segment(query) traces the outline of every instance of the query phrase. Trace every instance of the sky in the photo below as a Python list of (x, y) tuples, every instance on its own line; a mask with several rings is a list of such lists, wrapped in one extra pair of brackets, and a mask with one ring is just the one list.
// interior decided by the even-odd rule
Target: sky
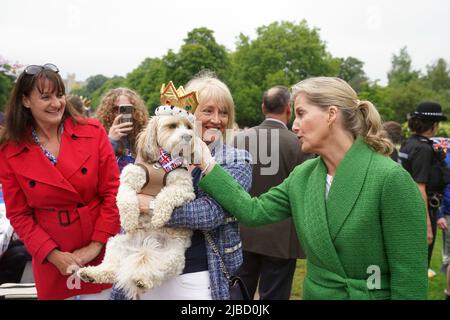
[(56, 64), (64, 77), (69, 73), (75, 73), (78, 82), (97, 74), (124, 76), (138, 66), (146, 57), (162, 57), (170, 49), (178, 51), (189, 31), (197, 27), (206, 27), (214, 31), (216, 41), (231, 51), (235, 51), (235, 43), (240, 32), (254, 40), (258, 27), (277, 21), (289, 21), (297, 23), (305, 19), (310, 27), (318, 27), (322, 41), (326, 42), (328, 51), (335, 57), (356, 57), (365, 63), (364, 69), (371, 80), (379, 79), (381, 84), (386, 84), (392, 56), (406, 45), (413, 61), (413, 68), (426, 72), (426, 66), (435, 63), (439, 57), (450, 63), (450, 1), (446, 0), (268, 0), (168, 0), (9, 0), (0, 0), (0, 56), (12, 63), (33, 64), (43, 64), (49, 62)]

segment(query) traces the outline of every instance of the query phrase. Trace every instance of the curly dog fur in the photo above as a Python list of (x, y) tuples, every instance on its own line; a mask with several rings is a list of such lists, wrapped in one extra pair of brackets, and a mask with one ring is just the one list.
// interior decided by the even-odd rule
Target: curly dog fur
[[(167, 175), (166, 184), (156, 196), (154, 202), (154, 208), (150, 214), (140, 214), (138, 196), (146, 181), (146, 172), (139, 166), (131, 164), (123, 169), (120, 179), (120, 184), (117, 196), (117, 205), (119, 209), (121, 224), (126, 233), (117, 235), (108, 241), (104, 258), (100, 265), (81, 268), (78, 272), (78, 276), (85, 281), (96, 283), (115, 283), (117, 288), (121, 289), (130, 299), (138, 299), (143, 290), (149, 289), (159, 285), (164, 281), (181, 273), (185, 263), (185, 250), (190, 246), (192, 231), (185, 229), (163, 227), (170, 219), (173, 209), (195, 199), (191, 175), (186, 169), (176, 169)], [(178, 116), (156, 116), (151, 118), (146, 128), (139, 136), (137, 144), (138, 162), (153, 163), (158, 160), (160, 147), (172, 154), (192, 155), (194, 148), (194, 132), (191, 123), (185, 118)]]

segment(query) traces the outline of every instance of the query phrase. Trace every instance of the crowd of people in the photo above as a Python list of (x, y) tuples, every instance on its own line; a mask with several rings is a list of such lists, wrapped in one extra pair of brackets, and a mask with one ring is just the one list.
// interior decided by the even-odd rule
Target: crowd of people
[[(371, 101), (361, 101), (349, 84), (338, 78), (316, 77), (303, 80), (289, 88), (279, 85), (267, 89), (262, 98), (261, 111), (265, 119), (260, 125), (239, 132), (236, 128), (234, 101), (229, 88), (211, 72), (201, 72), (184, 85), (188, 92), (198, 92), (198, 105), (192, 113), (200, 127), (200, 161), (188, 167), (194, 186), (196, 199), (174, 210), (166, 227), (192, 229), (191, 246), (185, 251), (185, 266), (181, 274), (145, 291), (141, 299), (183, 300), (187, 299), (226, 300), (234, 297), (230, 291), (229, 274), (239, 276), (245, 284), (251, 297), (267, 300), (288, 300), (290, 296), (297, 259), (306, 259), (307, 270), (303, 283), (305, 299), (427, 299), (428, 271), (438, 226), (444, 233), (444, 254), (443, 269), (449, 280), (450, 238), (448, 231), (448, 218), (450, 214), (450, 155), (432, 145), (440, 122), (447, 120), (438, 102), (421, 102), (407, 118), (412, 137), (403, 140), (401, 124), (383, 121)], [(137, 160), (136, 144), (139, 134), (149, 123), (150, 109), (136, 92), (128, 88), (114, 88), (104, 94), (94, 116), (81, 97), (67, 96), (57, 65), (45, 64), (26, 66), (13, 87), (0, 128), (0, 178), (7, 217), (16, 235), (0, 259), (0, 282), (19, 282), (26, 262), (31, 260), (39, 299), (70, 299), (75, 300), (126, 299), (124, 293), (112, 284), (97, 284), (80, 281), (75, 287), (68, 287), (68, 280), (79, 267), (101, 264), (109, 238), (122, 232), (116, 200), (122, 169)], [(151, 199), (143, 194), (138, 194), (141, 215), (148, 214)], [(292, 131), (287, 128), (294, 114)]]

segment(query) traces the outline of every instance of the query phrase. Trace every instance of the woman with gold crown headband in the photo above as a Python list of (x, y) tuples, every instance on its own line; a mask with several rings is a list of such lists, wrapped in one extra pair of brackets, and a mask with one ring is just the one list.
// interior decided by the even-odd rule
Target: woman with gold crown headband
[[(171, 220), (166, 226), (193, 229), (193, 234), (190, 245), (185, 254), (185, 267), (182, 274), (165, 282), (160, 286), (146, 291), (140, 299), (163, 300), (225, 300), (230, 299), (229, 284), (227, 279), (221, 268), (220, 257), (213, 251), (217, 249), (229, 273), (234, 274), (242, 262), (241, 242), (237, 220), (199, 188), (195, 187), (196, 199), (189, 203), (174, 210)], [(201, 125), (202, 140), (213, 148), (213, 153), (217, 162), (238, 181), (244, 189), (250, 190), (252, 170), (250, 163), (250, 156), (246, 151), (235, 149), (222, 143), (226, 134), (231, 133), (234, 120), (234, 103), (228, 87), (220, 80), (209, 74), (202, 74), (192, 79), (186, 86), (186, 91), (197, 91), (199, 105), (193, 110), (196, 120), (196, 125)], [(204, 172), (195, 167), (192, 171), (193, 181), (196, 186)], [(170, 109), (173, 101), (162, 101), (170, 106), (162, 106), (157, 110), (157, 114), (171, 113)], [(148, 208), (148, 199), (143, 195), (139, 195), (140, 205), (144, 213)], [(120, 298), (116, 294), (113, 298)]]

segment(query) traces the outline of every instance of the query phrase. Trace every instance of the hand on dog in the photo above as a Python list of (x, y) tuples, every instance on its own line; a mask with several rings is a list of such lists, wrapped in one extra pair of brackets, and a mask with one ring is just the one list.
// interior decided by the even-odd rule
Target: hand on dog
[(200, 164), (197, 165), (201, 170), (203, 174), (208, 174), (213, 168), (215, 164), (215, 161), (207, 144), (199, 138), (197, 138), (196, 143), (198, 148), (201, 148), (201, 157)]
[(120, 113), (114, 120), (112, 125), (110, 129), (109, 130), (108, 137), (113, 140), (117, 141), (128, 134), (133, 128), (132, 129), (133, 124), (131, 122), (121, 123), (120, 122), (120, 118), (121, 120), (122, 116)]
[(149, 206), (150, 200), (154, 200), (156, 198), (145, 194), (138, 194), (137, 197), (138, 197), (139, 205), (139, 210), (141, 214), (148, 214), (150, 213), (150, 209)]
[(78, 258), (81, 264), (81, 265), (85, 265), (95, 259), (100, 253), (103, 247), (102, 243), (96, 241), (92, 241), (90, 244), (82, 248), (78, 249), (73, 252), (73, 255)]

